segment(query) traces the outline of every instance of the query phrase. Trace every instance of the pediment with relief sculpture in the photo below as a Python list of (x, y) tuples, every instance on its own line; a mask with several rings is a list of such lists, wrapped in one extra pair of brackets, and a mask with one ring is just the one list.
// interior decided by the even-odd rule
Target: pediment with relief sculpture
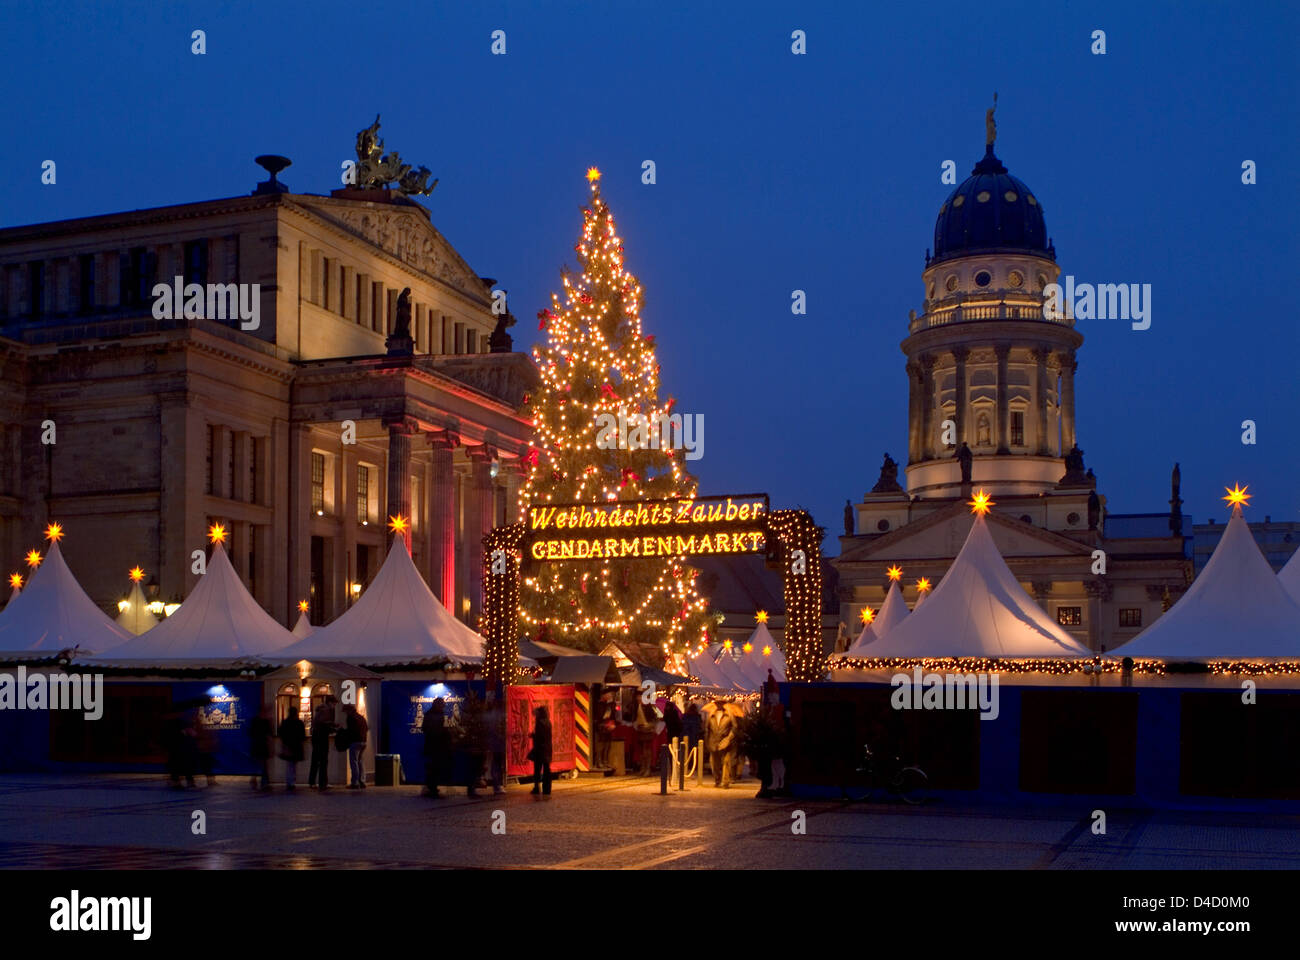
[(350, 202), (323, 198), (300, 197), (294, 199), (308, 207), (316, 214), (328, 219), (369, 243), (383, 250), (414, 269), (443, 282), (486, 305), (485, 288), (480, 279), (438, 231), (420, 213), (408, 208), (378, 209), (379, 204), (360, 206)]

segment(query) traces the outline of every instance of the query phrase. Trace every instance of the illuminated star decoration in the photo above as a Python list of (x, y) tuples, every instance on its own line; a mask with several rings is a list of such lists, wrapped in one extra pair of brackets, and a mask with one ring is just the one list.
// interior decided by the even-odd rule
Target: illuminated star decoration
[(599, 180), (601, 176), (601, 174), (597, 167), (593, 166), (586, 171), (586, 179), (593, 184)]
[(34, 569), (42, 562), (42, 557), (37, 550), (33, 549), (27, 553), (26, 560), (28, 566)]
[(725, 650), (730, 651), (732, 648), (732, 641), (729, 639), (725, 641), (723, 645)]
[(931, 589), (932, 585), (928, 578), (922, 577), (917, 581), (916, 586), (918, 592), (925, 592)]
[(874, 612), (868, 607), (864, 607), (859, 616), (861, 622), (865, 625), (869, 624), (874, 620), (875, 616)]
[(887, 577), (892, 581), (899, 581), (901, 578), (903, 570), (896, 564), (887, 569)]
[(208, 536), (211, 543), (216, 544), (222, 544), (226, 541), (227, 532), (223, 525), (215, 522), (209, 529)]
[(22, 584), (22, 575), (19, 573), (14, 573), (9, 577), (11, 586), (15, 588), (21, 588)]
[(982, 489), (976, 492), (972, 500), (967, 503), (972, 508), (972, 512), (978, 516), (982, 516), (988, 513), (991, 507), (995, 504)]
[(753, 646), (751, 642), (746, 641), (742, 647), (742, 651), (747, 654), (752, 652)]
[(308, 601), (304, 599), (298, 602), (298, 608), (301, 612), (306, 613), (309, 609), (309, 605)]
[(764, 610), (758, 610), (755, 615), (755, 621), (759, 624), (766, 624), (768, 621), (768, 613)]
[(133, 583), (139, 583), (143, 578), (145, 573), (141, 567), (137, 565), (129, 571), (129, 577)]
[(1233, 488), (1225, 488), (1228, 495), (1220, 499), (1225, 500), (1233, 509), (1234, 514), (1242, 507), (1249, 506), (1248, 500), (1254, 495), (1247, 494), (1248, 486), (1244, 487), (1234, 484)]
[(64, 534), (61, 524), (53, 522), (47, 526), (45, 534), (46, 539), (53, 543), (57, 543), (62, 538)]
[(765, 645), (762, 652), (764, 656), (770, 656), (773, 648), (769, 645)]
[(390, 530), (395, 534), (405, 534), (409, 527), (409, 523), (407, 519), (400, 515), (390, 516), (388, 525)]

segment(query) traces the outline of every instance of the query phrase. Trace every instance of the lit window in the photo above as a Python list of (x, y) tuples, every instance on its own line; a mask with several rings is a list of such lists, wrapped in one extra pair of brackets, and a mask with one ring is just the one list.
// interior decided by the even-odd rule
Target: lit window
[(1142, 626), (1142, 612), (1141, 608), (1121, 608), (1119, 611), (1119, 626), (1122, 628), (1138, 628)]
[(313, 452), (311, 465), (312, 475), (311, 483), (312, 509), (317, 515), (322, 514), (324, 509), (324, 490), (325, 458), (324, 454)]
[(1057, 613), (1058, 624), (1062, 626), (1082, 626), (1082, 608), (1078, 606), (1063, 606), (1058, 608)]

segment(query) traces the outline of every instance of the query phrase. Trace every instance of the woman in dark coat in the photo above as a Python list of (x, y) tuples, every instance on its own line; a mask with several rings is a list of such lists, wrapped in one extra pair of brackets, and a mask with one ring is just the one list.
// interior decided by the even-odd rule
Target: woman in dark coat
[(442, 797), (438, 786), (444, 778), (450, 746), (449, 734), (446, 728), (445, 715), (445, 700), (437, 697), (425, 712), (421, 727), (424, 739), (425, 775), (425, 794), (435, 798)]
[(534, 784), (531, 794), (538, 794), (540, 785), (542, 794), (549, 796), (551, 792), (551, 773), (550, 766), (553, 756), (552, 729), (547, 706), (539, 706), (535, 712), (535, 724), (532, 733), (532, 749), (530, 753), (534, 767)]
[(305, 728), (298, 715), (297, 704), (288, 706), (287, 718), (280, 724), (279, 737), (281, 744), (281, 757), (286, 761), (286, 791), (295, 792), (296, 772), (297, 764), (304, 759)]
[(263, 704), (259, 713), (250, 723), (250, 757), (259, 769), (260, 779), (258, 774), (249, 778), (253, 789), (270, 790), (269, 765), (273, 732), (270, 716), (270, 706)]

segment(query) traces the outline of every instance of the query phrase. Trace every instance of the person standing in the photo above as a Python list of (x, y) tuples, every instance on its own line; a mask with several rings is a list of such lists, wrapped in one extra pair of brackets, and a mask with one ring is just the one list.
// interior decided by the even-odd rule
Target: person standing
[(365, 718), (356, 708), (355, 704), (348, 704), (344, 707), (350, 778), (349, 789), (364, 789), (366, 785), (362, 757), (367, 746), (368, 724)]
[(541, 795), (549, 796), (551, 792), (551, 764), (553, 756), (552, 730), (547, 706), (536, 707), (534, 728), (532, 732), (532, 748), (530, 752), (534, 767), (534, 784), (531, 793), (537, 795), (541, 786)]
[(421, 727), (424, 738), (425, 778), (425, 794), (435, 798), (442, 797), (438, 786), (443, 778), (448, 747), (448, 738), (445, 715), (445, 699), (440, 697), (434, 700), (424, 715)]
[(312, 748), (309, 772), (309, 785), (324, 791), (328, 789), (327, 769), (329, 760), (330, 736), (334, 729), (334, 718), (333, 697), (328, 697), (315, 708), (312, 718), (311, 740)]
[[(703, 731), (703, 723), (698, 704), (692, 701), (688, 706), (682, 720), (683, 732), (686, 742), (686, 748), (688, 752), (694, 749), (696, 745), (702, 739)], [(702, 756), (698, 762), (703, 763)]]
[(303, 760), (306, 733), (304, 725), (299, 717), (297, 704), (293, 704), (288, 707), (287, 718), (280, 724), (279, 737), (281, 744), (281, 756), (286, 764), (286, 790), (293, 793), (295, 789), (297, 764)]
[(250, 756), (255, 764), (260, 770), (260, 784), (258, 775), (250, 776), (250, 785), (254, 790), (270, 791), (269, 764), (273, 734), (269, 705), (263, 704), (258, 715), (251, 721), (249, 730), (250, 742)]
[(669, 698), (663, 709), (663, 718), (665, 739), (670, 748), (678, 751), (677, 762), (684, 762), (684, 749), (681, 743), (684, 727), (683, 717), (680, 710), (674, 701)]
[(710, 715), (708, 727), (708, 740), (711, 764), (716, 787), (729, 788), (731, 784), (731, 755), (735, 742), (735, 721), (724, 707), (719, 706)]
[(638, 756), (640, 776), (649, 776), (654, 759), (653, 754), (653, 748), (659, 720), (656, 709), (653, 705), (638, 701), (635, 728), (637, 739)]
[(784, 706), (778, 701), (770, 705), (771, 716), (774, 728), (774, 754), (771, 765), (771, 795), (781, 795), (785, 793), (785, 758), (789, 749), (789, 734)]
[(608, 769), (613, 734), (616, 724), (614, 713), (616, 709), (612, 695), (608, 690), (601, 694), (596, 712), (595, 722), (596, 732), (596, 761), (595, 766), (599, 769)]

